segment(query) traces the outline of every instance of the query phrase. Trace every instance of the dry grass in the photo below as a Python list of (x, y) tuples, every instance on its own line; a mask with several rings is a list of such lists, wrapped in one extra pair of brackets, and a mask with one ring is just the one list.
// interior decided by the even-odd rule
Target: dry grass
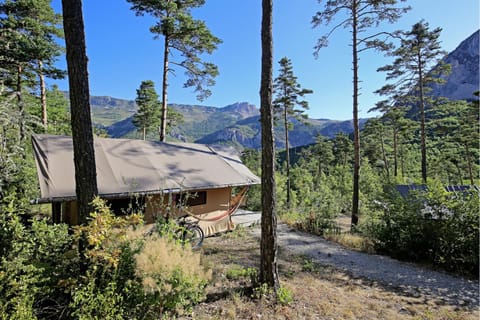
[(372, 254), (375, 253), (374, 243), (369, 239), (363, 236), (355, 234), (348, 232), (344, 232), (340, 233), (324, 234), (324, 238), (329, 241), (335, 242), (345, 247), (350, 249), (368, 253)]
[(211, 280), (211, 270), (205, 267), (201, 263), (201, 254), (193, 252), (188, 247), (184, 248), (157, 236), (151, 236), (145, 243), (140, 253), (136, 256), (137, 274), (144, 279), (143, 284), (146, 291), (150, 292), (170, 290), (166, 287), (163, 282), (159, 284), (158, 278), (162, 279), (167, 275), (171, 275), (177, 270), (181, 270), (183, 274), (187, 276), (193, 283)]
[(413, 297), (395, 289), (373, 282), (355, 278), (331, 268), (315, 264), (306, 257), (294, 255), (283, 251), (279, 251), (279, 273), (282, 286), (286, 287), (293, 295), (293, 302), (287, 305), (277, 305), (265, 298), (253, 300), (251, 283), (248, 277), (226, 277), (230, 269), (257, 267), (259, 260), (259, 241), (251, 236), (248, 232), (242, 231), (238, 234), (234, 233), (206, 239), (203, 249), (203, 263), (213, 269), (213, 280), (207, 288), (207, 300), (196, 306), (192, 315), (182, 319), (388, 319), (453, 319), (457, 320), (478, 319), (480, 315), (478, 310), (461, 309), (457, 306), (436, 304), (426, 297)]

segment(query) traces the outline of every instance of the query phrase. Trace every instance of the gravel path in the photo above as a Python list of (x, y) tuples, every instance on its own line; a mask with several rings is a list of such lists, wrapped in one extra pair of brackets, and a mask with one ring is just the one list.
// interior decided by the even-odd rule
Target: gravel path
[[(465, 279), (422, 268), (413, 264), (398, 261), (388, 257), (363, 253), (346, 249), (339, 245), (328, 241), (320, 237), (294, 230), (284, 224), (279, 224), (277, 230), (279, 247), (296, 253), (310, 256), (317, 263), (331, 266), (346, 272), (354, 277), (364, 278), (388, 286), (401, 290), (409, 295), (422, 296), (442, 304), (479, 308), (479, 282)], [(260, 227), (252, 228), (252, 233), (260, 237)]]

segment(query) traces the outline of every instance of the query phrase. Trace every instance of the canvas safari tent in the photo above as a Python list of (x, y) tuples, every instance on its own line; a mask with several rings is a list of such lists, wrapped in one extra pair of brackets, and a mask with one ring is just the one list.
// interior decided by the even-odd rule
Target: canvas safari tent
[[(234, 149), (189, 143), (171, 143), (121, 139), (95, 138), (94, 142), (98, 190), (100, 196), (108, 201), (115, 212), (120, 213), (128, 207), (136, 206), (143, 211), (147, 223), (152, 223), (157, 215), (164, 215), (167, 211), (174, 215), (190, 214), (199, 220), (199, 224), (207, 235), (233, 229), (234, 225), (231, 221), (230, 216), (244, 198), (244, 192), (239, 192), (236, 196), (232, 195), (232, 191), (260, 183), (260, 179), (244, 166)], [(32, 140), (40, 187), (41, 196), (36, 203), (52, 203), (52, 213), (54, 222), (78, 223), (78, 216), (76, 208), (75, 178), (73, 156), (72, 137), (49, 135), (33, 135)]]

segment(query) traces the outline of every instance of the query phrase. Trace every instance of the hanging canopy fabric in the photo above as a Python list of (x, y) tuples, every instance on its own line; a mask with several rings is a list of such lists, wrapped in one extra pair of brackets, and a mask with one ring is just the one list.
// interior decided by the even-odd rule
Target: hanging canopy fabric
[[(221, 147), (213, 147), (205, 145), (189, 143), (171, 143), (123, 139), (95, 138), (94, 142), (98, 190), (100, 196), (107, 198), (117, 198), (135, 194), (149, 194), (188, 191), (260, 184), (260, 179), (244, 166), (233, 148)], [(38, 203), (74, 200), (76, 196), (72, 138), (67, 136), (43, 135), (33, 135), (32, 140), (41, 193), (41, 199), (36, 199)]]

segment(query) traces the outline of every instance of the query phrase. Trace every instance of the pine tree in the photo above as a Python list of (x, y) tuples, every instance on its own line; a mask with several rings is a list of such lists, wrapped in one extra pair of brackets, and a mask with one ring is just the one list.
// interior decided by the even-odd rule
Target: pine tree
[[(444, 162), (449, 162), (455, 166), (458, 172), (457, 177), (462, 185), (463, 177), (468, 176), (469, 182), (473, 185), (478, 177), (478, 168), (474, 167), (479, 165), (472, 159), (478, 159), (479, 153), (480, 130), (479, 113), (479, 103), (477, 99), (471, 102), (463, 101), (448, 101), (436, 107), (430, 127), (435, 133), (437, 137), (441, 137), (437, 143), (440, 144), (436, 149), (440, 149), (439, 156)], [(466, 172), (462, 172), (461, 167), (465, 169)]]
[(68, 72), (73, 146), (77, 205), (78, 209), (79, 221), (83, 223), (88, 216), (92, 211), (91, 202), (98, 193), (96, 174), (96, 167), (89, 97), (89, 85), (87, 67), (87, 60), (84, 29), (81, 0), (62, 0), (63, 18), (66, 46), (66, 53)]
[(59, 135), (71, 135), (71, 118), (69, 110), (68, 101), (65, 96), (58, 88), (55, 84), (51, 89), (46, 91), (46, 101), (49, 115), (48, 128), (47, 132)]
[(385, 100), (377, 103), (373, 108), (369, 109), (369, 112), (374, 111), (378, 111), (382, 113), (382, 115), (379, 120), (385, 127), (387, 134), (391, 133), (392, 148), (393, 150), (393, 173), (394, 177), (398, 177), (399, 161), (399, 145), (404, 139), (405, 133), (414, 127), (414, 122), (408, 118), (406, 118), (406, 115), (408, 108), (401, 107), (390, 104), (389, 100)]
[[(0, 4), (0, 27), (2, 36), (0, 38), (0, 57), (2, 57), (2, 64), (9, 70), (9, 74), (7, 84), (16, 91), (20, 113), (24, 115), (23, 86), (34, 90), (38, 84), (40, 91), (40, 98), (42, 110), (41, 116), (44, 130), (47, 131), (47, 110), (45, 76), (52, 78), (64, 78), (64, 72), (55, 66), (56, 58), (62, 54), (63, 48), (58, 44), (57, 39), (62, 38), (63, 34), (61, 27), (61, 15), (55, 13), (50, 4), (52, 0), (21, 0), (15, 1), (7, 0)], [(24, 123), (21, 122), (21, 134), (24, 138)], [(38, 78), (38, 83), (34, 80), (35, 74)]]
[[(192, 19), (191, 9), (203, 6), (206, 0), (126, 0), (132, 4), (131, 8), (138, 15), (150, 14), (159, 20), (149, 30), (158, 38), (163, 37), (164, 43), (163, 63), (162, 106), (160, 132), (160, 141), (165, 141), (167, 124), (167, 99), (168, 73), (174, 69), (169, 65), (174, 65), (186, 70), (187, 79), (183, 87), (193, 87), (194, 91), (198, 93), (197, 98), (202, 101), (212, 94), (206, 87), (216, 84), (214, 79), (218, 74), (218, 67), (212, 63), (204, 61), (199, 57), (206, 53), (211, 54), (222, 40), (212, 35), (203, 21)], [(185, 60), (179, 62), (170, 60), (173, 49)]]
[(334, 157), (333, 152), (333, 145), (332, 141), (325, 137), (319, 134), (315, 139), (314, 152), (317, 156), (318, 160), (318, 172), (317, 170), (319, 176), (328, 173), (329, 167), (333, 161)]
[(134, 114), (132, 122), (136, 126), (138, 130), (142, 132), (143, 140), (145, 140), (148, 133), (152, 128), (158, 127), (160, 118), (160, 103), (158, 100), (158, 95), (155, 90), (154, 82), (150, 80), (144, 80), (137, 91), (137, 95), (136, 102), (138, 109), (136, 113)]
[(340, 165), (338, 166), (346, 167), (352, 163), (352, 156), (353, 146), (351, 138), (344, 133), (340, 132), (335, 135), (333, 142), (333, 153), (335, 158), (334, 161), (335, 165)]
[(389, 52), (390, 56), (396, 57), (394, 62), (378, 69), (378, 71), (382, 71), (387, 73), (386, 80), (395, 80), (395, 82), (386, 85), (377, 91), (378, 94), (389, 96), (392, 104), (411, 106), (418, 106), (420, 117), (421, 165), (422, 179), (423, 183), (427, 183), (427, 142), (425, 109), (432, 104), (431, 97), (427, 95), (430, 90), (429, 85), (436, 83), (444, 83), (445, 81), (439, 76), (448, 74), (450, 70), (450, 66), (442, 61), (446, 53), (440, 47), (439, 37), (442, 29), (438, 27), (430, 32), (428, 23), (421, 21), (412, 26), (411, 30), (402, 34), (402, 38), (398, 47)]
[(308, 102), (302, 99), (305, 95), (313, 93), (313, 91), (308, 89), (303, 89), (297, 81), (297, 78), (294, 74), (291, 60), (285, 57), (279, 61), (280, 67), (279, 75), (274, 82), (273, 87), (276, 97), (273, 102), (274, 114), (281, 120), (284, 127), (285, 135), (286, 161), (286, 169), (287, 179), (286, 183), (287, 195), (287, 206), (290, 207), (291, 194), (290, 167), (289, 140), (289, 130), (293, 130), (293, 125), (292, 118), (303, 122), (308, 116), (304, 113), (308, 108)]
[[(369, 28), (378, 27), (382, 21), (394, 22), (400, 18), (401, 14), (409, 10), (409, 8), (396, 8), (398, 0), (337, 0), (335, 1), (325, 1), (323, 10), (316, 13), (312, 22), (315, 28), (323, 24), (327, 25), (334, 20), (335, 16), (345, 14), (342, 18), (343, 20), (336, 24), (327, 34), (320, 38), (315, 48), (315, 54), (318, 55), (318, 51), (322, 48), (328, 45), (328, 41), (333, 32), (343, 26), (351, 28), (352, 40), (353, 90), (353, 114), (354, 136), (354, 154), (355, 160), (353, 174), (353, 189), (351, 222), (353, 227), (358, 224), (359, 204), (359, 183), (360, 161), (360, 135), (358, 113), (359, 105), (358, 101), (359, 91), (359, 53), (369, 48), (385, 48), (387, 45), (384, 40), (379, 37), (383, 35), (389, 35), (384, 32), (379, 32), (368, 35), (364, 34)], [(324, 1), (319, 0), (320, 4)]]
[[(64, 93), (60, 91), (57, 85), (53, 85), (51, 89), (45, 91), (45, 102), (47, 106), (48, 114), (48, 123), (47, 128), (44, 127), (44, 123), (39, 124), (36, 122), (37, 127), (33, 128), (35, 133), (46, 133), (60, 135), (71, 135), (71, 125), (68, 100), (66, 98)], [(43, 109), (44, 109), (42, 104), (39, 105), (37, 99), (32, 99), (36, 103), (30, 103), (27, 112), (39, 119), (42, 117)]]
[(279, 285), (277, 258), (277, 232), (276, 199), (275, 166), (275, 155), (273, 125), (274, 121), (272, 99), (272, 78), (273, 60), (272, 19), (273, 7), (272, 0), (262, 0), (261, 44), (262, 48), (261, 71), (261, 85), (260, 89), (261, 109), (262, 145), (262, 170), (261, 177), (262, 187), (261, 196), (262, 206), (261, 229), (261, 239), (260, 278), (260, 282), (266, 284), (277, 292)]
[(389, 159), (387, 155), (386, 147), (387, 143), (385, 138), (387, 129), (381, 119), (377, 118), (370, 118), (365, 124), (362, 131), (364, 137), (366, 137), (361, 141), (366, 145), (361, 147), (364, 149), (363, 154), (369, 159), (370, 163), (379, 163), (381, 160), (382, 167), (385, 171), (386, 178), (389, 179), (390, 177), (390, 166)]

